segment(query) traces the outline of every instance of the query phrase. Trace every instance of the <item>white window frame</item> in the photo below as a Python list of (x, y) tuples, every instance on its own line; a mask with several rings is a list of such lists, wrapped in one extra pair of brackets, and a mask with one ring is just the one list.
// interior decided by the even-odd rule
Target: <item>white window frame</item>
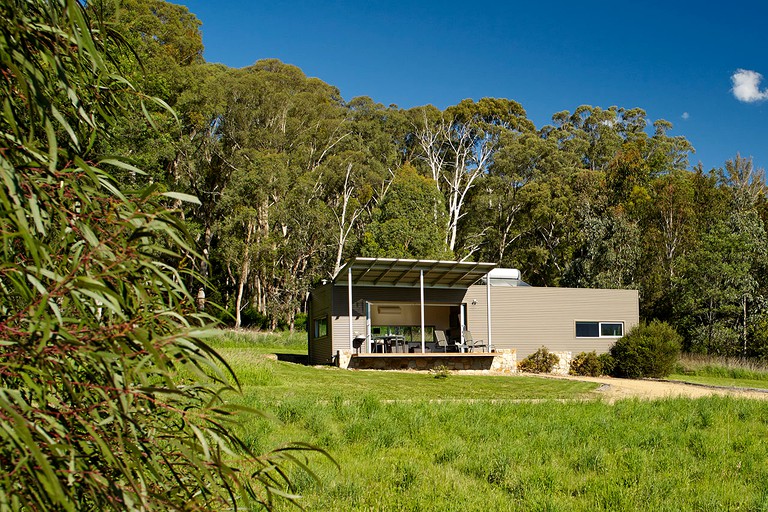
[[(591, 321), (577, 320), (574, 324), (574, 333), (576, 338), (581, 339), (597, 339), (604, 338), (617, 339), (623, 337), (625, 330), (625, 322), (621, 321)], [(577, 334), (576, 325), (581, 323), (598, 324), (598, 336), (580, 336)], [(617, 324), (621, 325), (621, 335), (610, 335), (610, 336), (602, 334), (602, 328), (603, 324)]]

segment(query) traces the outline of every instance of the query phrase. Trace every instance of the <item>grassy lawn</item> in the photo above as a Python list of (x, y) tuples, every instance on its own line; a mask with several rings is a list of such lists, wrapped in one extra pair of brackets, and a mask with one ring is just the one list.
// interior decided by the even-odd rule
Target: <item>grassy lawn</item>
[(445, 379), (438, 379), (429, 373), (408, 372), (352, 371), (329, 367), (314, 367), (273, 360), (264, 356), (269, 353), (276, 353), (287, 359), (306, 351), (306, 335), (298, 334), (280, 339), (281, 345), (273, 346), (275, 339), (263, 334), (254, 341), (245, 334), (237, 335), (229, 334), (223, 339), (218, 339), (211, 343), (225, 358), (241, 380), (244, 402), (251, 404), (270, 403), (275, 401), (298, 400), (324, 401), (337, 399), (356, 400), (367, 398), (383, 401), (456, 401), (485, 400), (506, 401), (538, 399), (572, 399), (586, 396), (598, 386), (591, 383), (527, 377), (506, 377), (486, 375), (453, 375)]
[[(255, 450), (265, 451), (291, 441), (309, 442), (330, 452), (341, 466), (341, 471), (317, 454), (310, 455), (311, 465), (320, 478), (319, 484), (297, 470), (291, 473), (307, 510), (456, 510), (548, 510), (552, 511), (633, 510), (768, 510), (768, 406), (766, 402), (717, 397), (704, 399), (626, 400), (610, 405), (598, 399), (584, 401), (593, 387), (589, 384), (538, 378), (451, 375), (443, 380), (424, 373), (370, 372), (308, 367), (267, 358), (267, 340), (256, 350), (252, 341), (227, 339), (213, 342), (240, 375), (244, 392), (237, 400), (271, 414), (275, 419), (248, 416), (242, 420), (243, 437)], [(292, 342), (283, 342), (271, 351), (287, 354)], [(295, 510), (286, 504), (278, 509)]]

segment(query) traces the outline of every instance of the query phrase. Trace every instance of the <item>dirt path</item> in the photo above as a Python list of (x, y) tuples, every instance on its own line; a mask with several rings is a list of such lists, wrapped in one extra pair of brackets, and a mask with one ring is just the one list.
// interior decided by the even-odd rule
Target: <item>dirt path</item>
[(604, 397), (610, 401), (626, 398), (634, 398), (651, 399), (671, 397), (686, 397), (695, 398), (713, 395), (731, 396), (758, 399), (768, 399), (768, 390), (764, 391), (742, 388), (732, 388), (676, 382), (653, 380), (636, 380), (605, 377), (546, 376), (550, 378), (568, 379), (598, 383), (602, 385), (594, 393)]

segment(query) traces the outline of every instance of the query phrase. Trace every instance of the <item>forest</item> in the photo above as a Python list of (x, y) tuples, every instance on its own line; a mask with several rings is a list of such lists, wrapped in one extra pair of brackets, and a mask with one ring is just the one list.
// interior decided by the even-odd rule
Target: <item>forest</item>
[[(486, 261), (520, 269), (524, 280), (535, 286), (624, 288), (639, 289), (642, 319), (668, 321), (684, 338), (686, 351), (724, 355), (768, 357), (768, 207), (764, 170), (739, 153), (713, 170), (695, 164), (695, 149), (683, 135), (673, 135), (670, 121), (650, 118), (638, 107), (574, 105), (572, 111), (553, 112), (549, 125), (536, 127), (521, 104), (508, 98), (467, 99), (443, 109), (428, 105), (407, 109), (379, 104), (368, 97), (342, 98), (337, 88), (276, 59), (264, 59), (240, 70), (204, 61), (200, 21), (184, 7), (158, 0), (87, 3), (93, 15), (116, 29), (142, 64), (115, 51), (112, 64), (145, 94), (163, 99), (119, 120), (110, 137), (93, 144), (94, 155), (126, 154), (141, 174), (125, 166), (114, 171), (122, 186), (138, 188), (150, 182), (166, 188), (206, 262), (195, 269), (207, 282), (201, 289), (214, 313), (234, 326), (302, 329), (307, 295), (314, 283), (332, 277), (350, 256)], [(187, 194), (199, 198), (199, 204), (183, 201)]]

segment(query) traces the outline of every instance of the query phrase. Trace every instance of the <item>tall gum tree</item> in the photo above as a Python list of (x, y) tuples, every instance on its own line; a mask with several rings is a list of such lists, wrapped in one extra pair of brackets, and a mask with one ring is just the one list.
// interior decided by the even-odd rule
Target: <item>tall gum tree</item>
[(443, 196), (434, 188), (430, 179), (422, 175), (410, 164), (406, 164), (396, 172), (388, 193), (374, 212), (373, 220), (368, 226), (364, 235), (361, 249), (364, 256), (375, 257), (430, 259), (449, 259), (453, 256), (445, 248), (440, 235), (444, 232), (447, 219)]
[(508, 99), (484, 98), (477, 102), (466, 100), (441, 112), (433, 106), (415, 108), (411, 112), (414, 128), (413, 136), (420, 150), (420, 157), (426, 165), (437, 188), (445, 197), (448, 210), (448, 222), (444, 240), (447, 249), (463, 257), (465, 249), (457, 247), (459, 223), (465, 214), (465, 205), (469, 193), (476, 184), (488, 171), (503, 133), (534, 131), (533, 123), (527, 119), (525, 111), (519, 103)]

